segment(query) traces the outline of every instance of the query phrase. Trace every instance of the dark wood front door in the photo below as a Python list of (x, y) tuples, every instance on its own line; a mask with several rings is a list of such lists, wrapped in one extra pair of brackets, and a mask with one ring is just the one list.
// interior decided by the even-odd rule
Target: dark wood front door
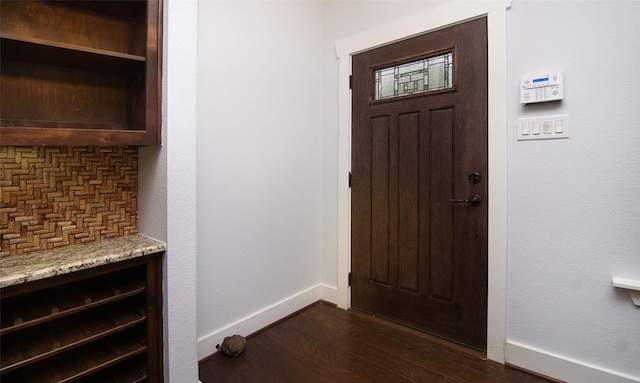
[[(352, 306), (424, 331), (479, 349), (486, 349), (487, 279), (487, 43), (486, 18), (481, 18), (375, 49), (353, 56), (352, 195)], [(430, 65), (430, 58), (435, 64), (429, 69), (417, 70), (413, 63), (425, 61)], [(418, 93), (429, 82), (442, 81), (444, 75), (444, 86), (438, 84)], [(380, 80), (376, 73), (380, 76), (397, 74), (395, 80)], [(389, 86), (395, 87), (396, 96), (389, 94)]]

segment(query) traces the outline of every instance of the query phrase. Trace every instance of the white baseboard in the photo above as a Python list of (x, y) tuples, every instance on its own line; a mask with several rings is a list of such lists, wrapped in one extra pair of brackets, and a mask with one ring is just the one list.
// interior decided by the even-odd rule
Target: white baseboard
[(506, 341), (506, 353), (505, 362), (549, 377), (570, 383), (636, 383), (640, 382), (640, 377), (627, 375), (594, 365), (571, 359), (564, 356), (542, 350), (523, 344), (509, 340)]
[(216, 352), (215, 346), (221, 343), (224, 337), (236, 334), (246, 336), (254, 333), (307, 306), (312, 304), (320, 300), (324, 300), (330, 302), (336, 302), (337, 292), (336, 288), (322, 284), (318, 284), (264, 308), (237, 321), (204, 336), (198, 338), (197, 343), (197, 356), (200, 361)]
[(337, 304), (338, 298), (338, 292), (337, 287), (321, 284), (319, 285), (320, 289), (320, 296), (322, 300), (335, 304)]

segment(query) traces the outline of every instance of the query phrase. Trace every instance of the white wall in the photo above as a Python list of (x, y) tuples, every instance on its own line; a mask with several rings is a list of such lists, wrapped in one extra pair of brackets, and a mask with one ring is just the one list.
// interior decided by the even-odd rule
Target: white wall
[[(608, 369), (640, 379), (640, 310), (632, 304), (627, 293), (613, 288), (610, 281), (613, 275), (640, 279), (640, 205), (636, 201), (640, 188), (640, 103), (638, 99), (640, 86), (637, 63), (640, 59), (640, 3), (631, 1), (589, 2), (539, 2), (514, 0), (508, 15), (509, 120), (511, 124), (509, 142), (509, 264), (508, 338), (516, 346), (508, 348), (516, 353), (510, 360), (538, 370), (535, 358), (519, 358), (519, 351), (534, 349), (596, 368)], [(559, 103), (522, 107), (518, 102), (518, 84), (521, 75), (538, 73), (546, 70), (563, 70), (566, 82), (565, 99)], [(516, 142), (516, 118), (548, 115), (569, 113), (571, 138), (567, 140)], [(572, 381), (603, 381), (594, 377), (578, 379), (569, 372), (550, 367), (549, 374)]]
[(141, 233), (166, 242), (163, 285), (164, 369), (165, 382), (197, 382), (198, 372), (196, 350), (196, 337), (195, 228), (196, 224), (195, 187), (195, 142), (196, 136), (195, 95), (196, 40), (197, 12), (197, 2), (189, 0), (164, 0), (163, 105), (162, 147), (145, 147), (139, 149), (139, 196), (138, 200), (139, 226)]
[(320, 4), (315, 2), (233, 2), (205, 1), (200, 4), (199, 18), (198, 97), (198, 262), (198, 320), (199, 358), (213, 353), (215, 344), (235, 332), (246, 335), (320, 298), (321, 269), (325, 240), (323, 226), (326, 212), (330, 207), (323, 203), (325, 196), (337, 193), (332, 187), (323, 183), (323, 147), (325, 143), (322, 109), (322, 79)]
[[(637, 358), (640, 353), (639, 313), (626, 294), (611, 287), (611, 275), (640, 278), (639, 208), (635, 201), (640, 173), (639, 139), (632, 123), (640, 117), (637, 99), (638, 77), (633, 77), (638, 56), (638, 2), (539, 2), (515, 0), (508, 16), (509, 98), (509, 304), (507, 361), (568, 381), (640, 381)], [(338, 70), (333, 43), (337, 40), (437, 4), (429, 1), (399, 2), (337, 1), (321, 2), (221, 2), (200, 2), (198, 39), (197, 276), (199, 358), (209, 355), (222, 337), (236, 331), (252, 331), (321, 296), (330, 297), (337, 283), (337, 172)], [(566, 99), (558, 104), (523, 108), (519, 105), (517, 90), (520, 75), (547, 69), (563, 69), (566, 79)], [(570, 140), (515, 142), (515, 118), (558, 113), (570, 114), (571, 134)], [(611, 69), (619, 83), (614, 88), (603, 73)], [(606, 89), (595, 98), (589, 94), (591, 89)]]
[[(320, 298), (334, 300), (337, 276), (337, 142), (338, 138), (337, 111), (337, 61), (334, 48), (335, 40), (384, 21), (392, 10), (400, 15), (431, 6), (434, 2), (356, 2), (202, 1), (199, 10), (198, 89), (198, 294), (198, 356), (202, 358), (212, 353), (223, 337), (238, 332), (246, 335)], [(403, 12), (397, 12), (397, 4), (403, 4)]]

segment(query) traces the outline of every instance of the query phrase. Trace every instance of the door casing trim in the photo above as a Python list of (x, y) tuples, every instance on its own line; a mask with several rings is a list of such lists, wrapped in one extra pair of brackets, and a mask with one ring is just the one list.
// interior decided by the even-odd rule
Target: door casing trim
[(505, 363), (505, 348), (507, 329), (507, 175), (507, 89), (506, 12), (511, 4), (511, 0), (494, 1), (453, 1), (371, 29), (335, 42), (336, 54), (338, 58), (339, 74), (338, 211), (338, 226), (337, 305), (345, 309), (350, 307), (351, 292), (348, 283), (351, 261), (351, 232), (350, 228), (351, 200), (348, 177), (351, 166), (351, 92), (349, 88), (352, 55), (367, 50), (481, 16), (487, 16), (488, 42), (488, 160), (489, 177), (488, 182), (489, 195), (488, 230), (488, 303), (487, 326), (487, 358), (500, 363)]

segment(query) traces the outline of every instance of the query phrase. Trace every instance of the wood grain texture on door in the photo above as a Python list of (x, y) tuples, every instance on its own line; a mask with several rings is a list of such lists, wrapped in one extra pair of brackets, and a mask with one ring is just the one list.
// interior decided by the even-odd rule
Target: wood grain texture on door
[[(486, 18), (480, 18), (353, 56), (352, 187), (352, 306), (478, 349), (486, 349), (487, 255), (487, 51)], [(374, 70), (437, 55), (444, 52), (453, 52), (453, 88), (438, 90), (375, 101)], [(476, 206), (462, 202), (474, 194), (483, 202)], [(471, 182), (468, 176), (474, 172), (480, 175), (479, 182)]]

